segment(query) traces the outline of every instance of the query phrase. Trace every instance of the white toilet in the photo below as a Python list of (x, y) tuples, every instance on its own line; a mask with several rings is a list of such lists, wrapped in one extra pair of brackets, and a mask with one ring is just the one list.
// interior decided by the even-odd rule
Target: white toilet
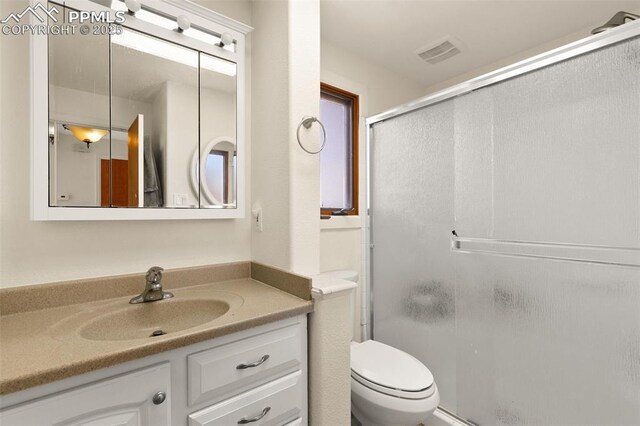
[(351, 397), (352, 413), (363, 426), (392, 425), (415, 426), (427, 420), (439, 404), (440, 396), (432, 374), (419, 360), (400, 350), (376, 341), (370, 340), (361, 343), (351, 342)]
[[(415, 426), (427, 420), (439, 404), (440, 396), (434, 379), (427, 367), (414, 357), (400, 350), (376, 341), (368, 340), (361, 343), (351, 342), (351, 401), (352, 413), (363, 426)], [(344, 270), (328, 272), (321, 275), (357, 282), (358, 273), (354, 271)]]

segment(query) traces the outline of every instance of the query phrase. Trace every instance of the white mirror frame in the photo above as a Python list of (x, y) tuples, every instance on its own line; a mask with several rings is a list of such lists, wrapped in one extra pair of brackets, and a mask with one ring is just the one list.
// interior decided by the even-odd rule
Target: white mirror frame
[[(46, 34), (30, 35), (31, 83), (30, 104), (31, 116), (31, 219), (38, 221), (124, 220), (216, 219), (245, 218), (246, 205), (245, 190), (246, 162), (245, 142), (246, 135), (245, 36), (253, 28), (195, 4), (181, 0), (141, 0), (143, 7), (167, 16), (185, 15), (194, 26), (208, 29), (217, 34), (230, 33), (236, 42), (236, 51), (232, 52), (173, 31), (149, 23), (128, 15), (126, 21), (127, 27), (234, 62), (237, 66), (236, 139), (237, 153), (236, 208), (215, 209), (205, 208), (191, 209), (169, 208), (119, 208), (81, 207), (49, 207), (49, 180), (48, 137), (49, 131), (48, 114), (48, 40)], [(101, 12), (109, 9), (87, 0), (65, 0), (65, 6), (79, 10)], [(41, 24), (33, 16), (31, 24)], [(38, 0), (29, 0), (32, 6), (37, 5)], [(62, 5), (62, 0), (51, 0), (55, 3)]]

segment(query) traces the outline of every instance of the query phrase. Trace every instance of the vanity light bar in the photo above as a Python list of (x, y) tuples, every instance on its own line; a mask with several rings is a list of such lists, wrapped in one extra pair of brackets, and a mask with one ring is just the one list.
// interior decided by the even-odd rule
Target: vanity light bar
[[(204, 42), (210, 44), (214, 44), (219, 45), (221, 38), (208, 33), (198, 29), (192, 26), (192, 27), (184, 31), (184, 35), (185, 34), (193, 38)], [(235, 50), (235, 43), (231, 43), (223, 46), (222, 48), (229, 51), (234, 52)]]
[[(170, 30), (174, 30), (178, 27), (176, 21), (161, 15), (144, 9), (142, 9), (135, 13), (135, 17), (151, 24)], [(212, 34), (196, 28), (192, 27), (183, 32), (183, 34), (211, 45), (217, 45), (221, 42), (221, 37)], [(111, 5), (111, 9), (118, 11), (123, 11), (127, 12), (128, 10), (123, 0), (112, 0)], [(231, 43), (223, 46), (223, 49), (233, 52), (235, 51), (235, 44)]]
[[(194, 68), (198, 68), (198, 55), (192, 50), (171, 43), (158, 40), (127, 29), (120, 34), (111, 36), (112, 42), (121, 46), (132, 49), (183, 64)], [(200, 56), (200, 66), (205, 69), (231, 76), (236, 76), (236, 64), (204, 54)]]

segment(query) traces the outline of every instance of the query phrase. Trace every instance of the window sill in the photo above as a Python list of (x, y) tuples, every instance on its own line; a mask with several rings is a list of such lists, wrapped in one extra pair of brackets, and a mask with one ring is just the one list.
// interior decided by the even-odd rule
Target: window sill
[(333, 216), (329, 219), (320, 220), (320, 229), (354, 229), (362, 227), (361, 216)]

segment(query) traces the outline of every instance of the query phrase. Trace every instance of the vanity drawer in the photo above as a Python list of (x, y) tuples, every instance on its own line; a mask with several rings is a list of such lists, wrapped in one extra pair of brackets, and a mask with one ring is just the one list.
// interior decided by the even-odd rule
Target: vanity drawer
[(300, 420), (303, 410), (304, 400), (303, 396), (306, 390), (303, 388), (302, 371), (297, 371), (259, 387), (189, 415), (189, 426), (226, 426), (244, 424), (251, 426), (277, 426), (293, 424)]
[(304, 341), (299, 324), (282, 328), (217, 347), (188, 356), (188, 400), (190, 406), (207, 401), (216, 402), (250, 389), (277, 377), (301, 368), (305, 351)]

